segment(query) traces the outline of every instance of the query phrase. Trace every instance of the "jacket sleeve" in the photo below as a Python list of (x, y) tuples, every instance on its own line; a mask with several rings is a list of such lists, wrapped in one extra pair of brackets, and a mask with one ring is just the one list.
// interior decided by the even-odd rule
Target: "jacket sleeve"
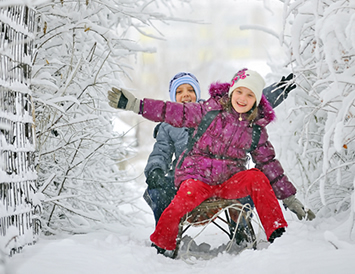
[(143, 99), (143, 107), (142, 116), (147, 119), (156, 122), (165, 122), (175, 127), (184, 127), (193, 128), (197, 127), (206, 111), (205, 110), (204, 103), (189, 103), (185, 104), (173, 102), (166, 102), (158, 100), (148, 99)]
[(251, 155), (255, 164), (255, 167), (262, 171), (266, 176), (268, 178), (277, 198), (281, 200), (286, 198), (296, 193), (296, 189), (293, 184), (289, 181), (287, 177), (284, 173), (284, 171), (279, 161), (275, 157), (275, 153), (274, 149), (272, 145), (268, 140), (268, 136), (265, 128), (262, 128), (260, 139), (257, 148), (251, 152)]
[(169, 134), (166, 130), (166, 128), (163, 123), (159, 128), (156, 138), (156, 141), (154, 145), (153, 150), (150, 154), (148, 160), (147, 164), (144, 171), (146, 178), (148, 177), (151, 171), (157, 168), (162, 169), (166, 174), (172, 161), (172, 157), (174, 153), (174, 144)]

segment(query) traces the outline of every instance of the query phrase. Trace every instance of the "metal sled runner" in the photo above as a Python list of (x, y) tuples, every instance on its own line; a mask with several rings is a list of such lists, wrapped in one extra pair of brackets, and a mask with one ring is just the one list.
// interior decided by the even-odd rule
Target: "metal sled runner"
[[(249, 204), (244, 205), (238, 200), (229, 200), (217, 198), (212, 198), (205, 201), (182, 218), (179, 225), (179, 231), (176, 248), (173, 256), (176, 257), (178, 253), (183, 235), (191, 226), (204, 226), (212, 223), (225, 233), (227, 234), (230, 240), (235, 240), (238, 245), (244, 242), (248, 243), (254, 249), (256, 249), (256, 238), (254, 230), (251, 223), (251, 218), (252, 218)], [(223, 210), (225, 214), (223, 215)]]

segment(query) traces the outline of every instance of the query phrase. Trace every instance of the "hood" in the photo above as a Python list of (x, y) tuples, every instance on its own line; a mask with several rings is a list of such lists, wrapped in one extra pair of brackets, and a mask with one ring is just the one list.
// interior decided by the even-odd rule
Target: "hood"
[[(254, 123), (261, 126), (265, 126), (276, 119), (275, 113), (273, 109), (268, 101), (264, 95), (263, 94), (258, 108), (258, 110), (259, 114)], [(216, 99), (217, 100), (221, 99), (223, 97), (228, 97), (229, 87), (230, 89), (230, 83), (221, 83), (217, 82), (211, 84), (209, 89), (209, 93), (211, 97)]]

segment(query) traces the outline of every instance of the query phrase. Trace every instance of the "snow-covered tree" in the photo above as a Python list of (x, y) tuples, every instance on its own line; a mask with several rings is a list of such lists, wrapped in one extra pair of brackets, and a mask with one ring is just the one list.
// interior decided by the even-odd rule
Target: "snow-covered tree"
[(129, 74), (129, 68), (125, 63), (125, 58), (139, 51), (144, 51), (137, 42), (126, 38), (127, 31), (133, 28), (141, 33), (143, 27), (153, 26), (154, 20), (166, 20), (173, 19), (161, 12), (161, 8), (168, 9), (173, 7), (169, 0), (130, 0), (70, 1), (56, 0), (37, 7), (38, 17), (38, 30), (36, 42), (36, 53), (33, 61), (32, 84), (36, 116), (36, 131), (38, 143), (38, 161), (39, 191), (43, 193), (43, 223), (45, 230), (50, 231), (57, 229), (76, 231), (84, 231), (89, 228), (91, 221), (126, 220), (125, 216), (118, 211), (118, 206), (124, 203), (128, 185), (123, 183), (131, 179), (126, 171), (118, 169), (118, 163), (127, 159), (135, 152), (133, 147), (112, 131), (112, 117), (115, 111), (108, 106), (106, 96), (110, 86), (122, 87), (122, 77)]
[(354, 181), (355, 175), (355, 110), (354, 106), (355, 94), (355, 16), (354, 1), (344, 0), (311, 0), (307, 1), (299, 0), (286, 0), (284, 4), (284, 29), (280, 39), (287, 56), (286, 61), (282, 66), (292, 70), (296, 77), (297, 88), (290, 96), (286, 103), (290, 107), (289, 114), (286, 119), (280, 118), (278, 123), (282, 123), (283, 132), (288, 132), (287, 141), (281, 151), (283, 162), (287, 161), (289, 168), (288, 172), (298, 186), (308, 206), (318, 211), (319, 216), (327, 216), (328, 212), (332, 215), (341, 212), (347, 212), (352, 224), (355, 211)]

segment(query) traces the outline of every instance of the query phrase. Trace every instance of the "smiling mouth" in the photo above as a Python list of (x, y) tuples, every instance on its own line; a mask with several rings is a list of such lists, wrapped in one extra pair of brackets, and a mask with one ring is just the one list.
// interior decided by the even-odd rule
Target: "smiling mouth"
[(190, 103), (191, 101), (192, 100), (187, 100), (185, 101), (185, 100), (181, 102), (183, 103)]
[(243, 107), (245, 107), (247, 104), (242, 103), (238, 102), (237, 101), (237, 105)]

